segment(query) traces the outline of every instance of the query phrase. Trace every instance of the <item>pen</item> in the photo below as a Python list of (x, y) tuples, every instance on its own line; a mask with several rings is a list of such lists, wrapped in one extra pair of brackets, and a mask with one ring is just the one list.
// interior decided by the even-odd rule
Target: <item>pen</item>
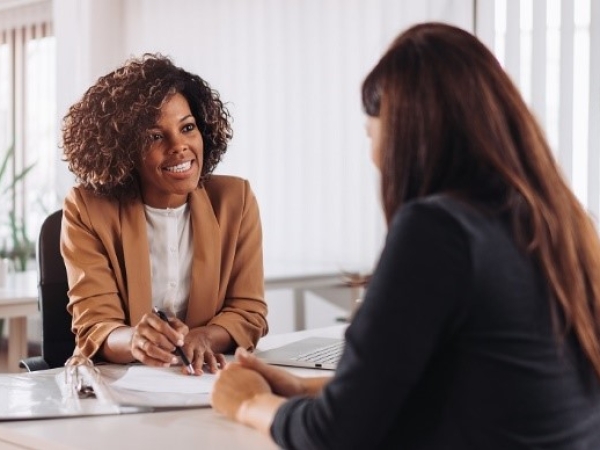
[[(180, 357), (183, 363), (187, 368), (189, 374), (194, 374), (194, 370), (193, 367), (180, 346), (175, 346), (175, 354)], [(167, 316), (164, 312), (160, 310), (154, 305), (153, 310), (159, 317), (159, 318), (168, 323), (169, 321)]]

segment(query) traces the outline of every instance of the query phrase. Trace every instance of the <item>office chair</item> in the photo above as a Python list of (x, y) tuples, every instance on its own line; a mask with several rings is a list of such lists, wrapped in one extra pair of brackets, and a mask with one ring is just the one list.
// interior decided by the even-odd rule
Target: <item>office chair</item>
[(32, 371), (46, 369), (63, 366), (67, 359), (72, 356), (75, 346), (75, 337), (71, 330), (72, 317), (66, 309), (68, 301), (68, 286), (66, 270), (60, 250), (60, 236), (62, 216), (62, 210), (58, 210), (49, 215), (43, 222), (40, 230), (36, 249), (38, 276), (38, 306), (41, 314), (42, 330), (41, 356), (34, 356), (20, 360), (20, 367)]

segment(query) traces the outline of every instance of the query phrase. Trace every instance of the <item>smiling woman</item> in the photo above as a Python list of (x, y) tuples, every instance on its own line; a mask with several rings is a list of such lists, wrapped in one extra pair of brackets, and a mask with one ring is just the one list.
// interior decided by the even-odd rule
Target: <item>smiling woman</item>
[[(69, 306), (77, 339), (76, 352), (117, 363), (126, 363), (136, 360), (151, 366), (166, 366), (179, 363), (171, 352), (180, 345), (199, 376), (205, 363), (211, 373), (225, 364), (223, 353), (239, 346), (252, 349), (267, 329), (263, 282), (262, 235), (258, 205), (248, 182), (236, 177), (211, 175), (225, 151), (232, 134), (229, 114), (218, 95), (203, 79), (176, 66), (167, 57), (147, 54), (100, 78), (68, 112), (64, 119), (63, 144), (65, 159), (80, 183), (65, 198), (61, 249), (68, 272), (70, 301)], [(151, 312), (153, 307), (170, 312), (169, 322), (164, 322)]]
[(203, 143), (202, 136), (197, 127), (196, 122), (185, 97), (178, 93), (167, 100), (161, 108), (161, 114), (154, 128), (150, 130), (152, 142), (139, 167), (141, 193), (145, 204), (158, 208), (177, 207), (186, 204), (188, 193), (195, 189), (198, 184), (202, 168)]

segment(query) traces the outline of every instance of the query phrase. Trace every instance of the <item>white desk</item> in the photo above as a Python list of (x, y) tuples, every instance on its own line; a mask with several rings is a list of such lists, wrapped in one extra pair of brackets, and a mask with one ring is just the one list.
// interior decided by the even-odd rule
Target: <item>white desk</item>
[(20, 359), (27, 356), (27, 317), (39, 314), (38, 308), (37, 275), (36, 271), (23, 272), (9, 273), (6, 285), (0, 288), (0, 318), (8, 319), (8, 368), (9, 372), (19, 372), (18, 364)]
[[(29, 420), (9, 422), (0, 422), (0, 449), (95, 450), (137, 448), (149, 450), (171, 448), (198, 448), (204, 450), (219, 449), (236, 449), (261, 450), (278, 449), (269, 438), (252, 429), (229, 420), (208, 408), (164, 412), (121, 415), (55, 419), (49, 420)], [(345, 328), (345, 324), (331, 327), (270, 336), (262, 339), (258, 347), (262, 349), (271, 348), (309, 335), (332, 336), (341, 336)], [(323, 375), (324, 371), (301, 369), (294, 369), (295, 372), (311, 376)], [(5, 373), (0, 378), (9, 376)]]
[[(356, 300), (363, 296), (363, 286), (359, 283), (353, 283), (350, 277), (344, 275), (341, 268), (335, 265), (322, 263), (272, 262), (266, 261), (265, 266), (265, 291), (277, 289), (291, 289), (293, 294), (294, 310), (294, 330), (298, 331), (306, 329), (306, 292), (312, 292), (327, 300), (326, 290), (344, 288), (348, 290), (348, 294), (343, 306), (349, 313), (353, 310)], [(356, 276), (360, 278), (361, 274), (357, 272)]]

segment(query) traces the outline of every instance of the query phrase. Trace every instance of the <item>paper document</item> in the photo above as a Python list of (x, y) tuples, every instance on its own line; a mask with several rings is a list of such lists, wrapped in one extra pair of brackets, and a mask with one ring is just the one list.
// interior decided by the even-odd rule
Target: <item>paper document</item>
[(205, 373), (200, 376), (186, 375), (181, 373), (181, 367), (158, 368), (140, 365), (128, 366), (126, 373), (122, 377), (111, 383), (112, 387), (144, 392), (161, 393), (202, 394), (210, 393), (215, 380), (215, 375), (209, 373)]
[(162, 408), (175, 408), (206, 407), (210, 406), (209, 398), (215, 379), (215, 375), (206, 373), (200, 376), (195, 376), (183, 374), (180, 367), (161, 368), (145, 366), (140, 364), (124, 365), (110, 365), (97, 365), (101, 376), (93, 389), (98, 395), (110, 398), (113, 403), (123, 406), (132, 406), (150, 408), (154, 410)]

